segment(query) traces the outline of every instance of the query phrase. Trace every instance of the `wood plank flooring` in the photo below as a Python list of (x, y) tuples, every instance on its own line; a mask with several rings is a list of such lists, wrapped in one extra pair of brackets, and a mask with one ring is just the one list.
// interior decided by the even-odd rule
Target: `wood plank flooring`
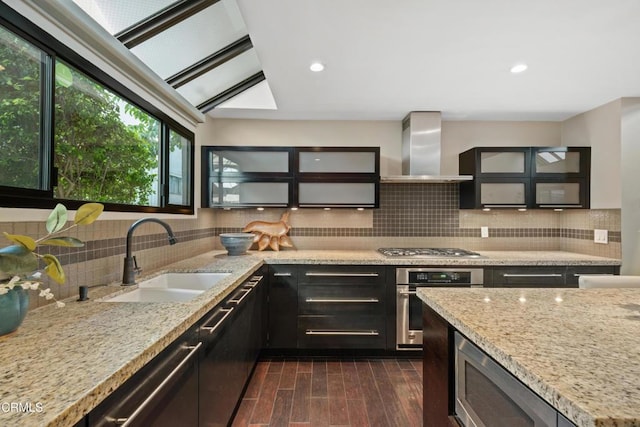
[(232, 425), (236, 427), (255, 427), (260, 426), (281, 427), (323, 427), (327, 426), (380, 427), (410, 427), (422, 425), (422, 361), (418, 359), (271, 359), (258, 362), (245, 394)]

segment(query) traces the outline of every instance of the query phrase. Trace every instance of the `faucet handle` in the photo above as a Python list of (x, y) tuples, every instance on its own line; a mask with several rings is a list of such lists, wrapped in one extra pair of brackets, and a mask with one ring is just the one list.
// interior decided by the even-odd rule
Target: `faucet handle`
[(133, 258), (134, 270), (134, 274), (141, 274), (142, 270), (142, 268), (138, 266), (137, 261), (135, 256), (131, 257)]

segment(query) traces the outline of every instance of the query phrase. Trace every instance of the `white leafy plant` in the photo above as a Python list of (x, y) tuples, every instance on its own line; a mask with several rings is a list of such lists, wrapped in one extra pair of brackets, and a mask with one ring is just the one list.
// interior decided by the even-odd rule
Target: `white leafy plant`
[(38, 262), (41, 258), (46, 264), (44, 272), (57, 283), (62, 284), (66, 281), (65, 273), (59, 261), (53, 254), (40, 254), (35, 252), (38, 246), (83, 247), (84, 243), (77, 238), (59, 235), (62, 233), (81, 225), (88, 225), (94, 222), (101, 214), (104, 208), (101, 203), (88, 203), (83, 205), (77, 210), (73, 224), (65, 228), (68, 216), (66, 207), (59, 203), (50, 214), (46, 222), (47, 235), (37, 239), (23, 235), (11, 234), (4, 232), (4, 236), (13, 243), (0, 250), (0, 295), (7, 293), (16, 286), (20, 286), (24, 289), (40, 290), (39, 295), (47, 300), (55, 300), (57, 307), (63, 307), (64, 303), (56, 300), (50, 288), (42, 289), (41, 273), (38, 269)]

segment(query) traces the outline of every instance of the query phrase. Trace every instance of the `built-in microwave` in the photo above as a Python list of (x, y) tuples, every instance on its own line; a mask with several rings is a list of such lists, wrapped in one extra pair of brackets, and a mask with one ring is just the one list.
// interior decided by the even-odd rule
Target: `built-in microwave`
[(466, 427), (553, 427), (572, 424), (558, 424), (561, 414), (491, 358), (474, 344), (456, 331), (455, 336), (455, 410), (456, 416), (461, 424)]

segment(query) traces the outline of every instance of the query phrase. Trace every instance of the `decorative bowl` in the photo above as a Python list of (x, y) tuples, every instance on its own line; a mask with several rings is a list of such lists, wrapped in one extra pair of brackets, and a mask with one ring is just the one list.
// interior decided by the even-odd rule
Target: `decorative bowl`
[(230, 256), (234, 256), (241, 255), (245, 254), (247, 250), (252, 246), (255, 235), (251, 233), (224, 233), (220, 235), (220, 239), (221, 243), (225, 248)]

